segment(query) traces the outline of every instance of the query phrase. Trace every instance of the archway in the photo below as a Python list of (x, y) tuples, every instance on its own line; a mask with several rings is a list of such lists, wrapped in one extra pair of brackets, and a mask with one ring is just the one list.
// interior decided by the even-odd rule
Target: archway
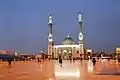
[(63, 50), (63, 58), (66, 59), (68, 58), (68, 51), (67, 50)]

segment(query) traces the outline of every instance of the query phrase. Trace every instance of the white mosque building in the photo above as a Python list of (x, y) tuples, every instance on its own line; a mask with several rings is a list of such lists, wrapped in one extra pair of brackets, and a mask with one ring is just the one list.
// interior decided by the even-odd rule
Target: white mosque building
[(55, 45), (54, 42), (54, 38), (52, 32), (52, 16), (50, 15), (48, 19), (48, 29), (49, 27), (48, 34), (48, 55), (51, 56), (53, 57), (51, 58), (58, 58), (59, 55), (61, 55), (65, 58), (69, 58), (69, 56), (73, 55), (77, 55), (81, 56), (84, 55), (84, 49), (83, 38), (82, 25), (83, 21), (82, 16), (80, 13), (78, 16), (78, 21), (79, 27), (78, 25), (79, 29), (77, 37), (78, 35), (78, 43), (75, 43), (74, 39), (69, 35), (62, 41), (61, 40), (61, 45)]

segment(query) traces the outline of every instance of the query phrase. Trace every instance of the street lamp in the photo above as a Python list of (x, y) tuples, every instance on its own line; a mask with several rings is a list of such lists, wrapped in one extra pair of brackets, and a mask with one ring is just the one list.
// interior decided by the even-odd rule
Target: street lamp
[(16, 51), (15, 54), (16, 57), (18, 55)]

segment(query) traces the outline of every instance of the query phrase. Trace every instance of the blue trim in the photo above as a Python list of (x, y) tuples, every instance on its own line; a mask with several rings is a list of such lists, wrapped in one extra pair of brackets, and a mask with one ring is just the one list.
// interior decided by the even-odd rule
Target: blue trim
[(11, 54), (0, 54), (0, 59), (13, 59), (15, 57)]

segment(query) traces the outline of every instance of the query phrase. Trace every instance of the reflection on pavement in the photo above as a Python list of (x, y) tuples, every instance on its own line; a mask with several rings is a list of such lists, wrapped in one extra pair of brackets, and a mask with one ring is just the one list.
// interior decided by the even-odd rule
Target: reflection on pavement
[(55, 72), (55, 76), (57, 77), (58, 76), (72, 76), (70, 77), (74, 76), (72, 77), (77, 76), (79, 77), (80, 76), (80, 72), (72, 72), (68, 71), (66, 72)]
[[(79, 77), (80, 76), (80, 69), (78, 68), (75, 65), (71, 63), (71, 64), (68, 64), (68, 63), (66, 64), (66, 61), (64, 61), (64, 63), (62, 67), (60, 67), (60, 65), (56, 63), (54, 66), (55, 67), (55, 76), (58, 77), (62, 76), (62, 77), (68, 77), (69, 76), (69, 77)], [(68, 61), (67, 62), (68, 62)]]
[(89, 60), (87, 64), (88, 64), (87, 68), (88, 66), (88, 72), (93, 72), (93, 65), (92, 60)]

